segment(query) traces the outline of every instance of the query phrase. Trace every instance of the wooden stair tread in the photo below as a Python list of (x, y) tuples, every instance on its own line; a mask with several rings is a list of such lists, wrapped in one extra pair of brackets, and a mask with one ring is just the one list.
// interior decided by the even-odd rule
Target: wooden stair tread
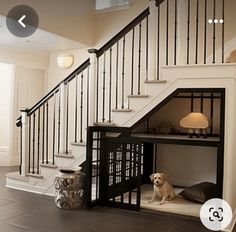
[(57, 165), (44, 163), (40, 163), (40, 167), (50, 168), (55, 169), (57, 168)]
[(102, 126), (111, 127), (109, 126), (114, 127), (117, 125), (115, 123), (107, 122), (96, 122), (95, 121), (94, 126)]
[(145, 84), (164, 84), (168, 82), (165, 80), (147, 80), (149, 81), (144, 81)]
[(44, 177), (43, 176), (39, 174), (33, 173), (28, 173), (27, 176), (38, 178), (40, 179)]
[(81, 142), (83, 143), (79, 142), (71, 142), (71, 145), (76, 146), (86, 146), (86, 142)]
[(122, 109), (112, 109), (112, 112), (132, 112), (132, 109), (129, 109), (126, 108)]
[(148, 95), (143, 95), (139, 94), (141, 95), (130, 95), (126, 96), (129, 98), (147, 98), (150, 96)]
[(55, 154), (55, 157), (62, 158), (67, 158), (70, 159), (75, 157), (71, 154), (69, 152), (68, 154), (62, 153), (60, 154)]

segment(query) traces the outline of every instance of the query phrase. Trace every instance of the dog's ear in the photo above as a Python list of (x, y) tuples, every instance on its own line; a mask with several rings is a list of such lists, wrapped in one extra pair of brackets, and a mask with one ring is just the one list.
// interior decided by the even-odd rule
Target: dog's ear
[(167, 176), (165, 173), (160, 173), (164, 180), (167, 180), (168, 177)]
[(154, 176), (154, 174), (150, 175), (149, 177), (151, 181), (152, 182), (153, 182)]

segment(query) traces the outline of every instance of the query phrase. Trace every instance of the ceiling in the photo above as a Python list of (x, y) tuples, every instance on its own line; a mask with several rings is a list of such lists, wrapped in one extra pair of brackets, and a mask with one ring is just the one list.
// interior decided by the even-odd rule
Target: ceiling
[(14, 36), (14, 35), (9, 32), (6, 26), (6, 17), (0, 15), (0, 44), (6, 45), (11, 47), (20, 48), (33, 52), (44, 53), (48, 53), (58, 51), (69, 50), (83, 48), (85, 47), (85, 45), (78, 42), (46, 31), (39, 28), (37, 29), (35, 33), (30, 36), (26, 38), (22, 38)]
[[(27, 47), (36, 49), (43, 51), (49, 51), (69, 49), (87, 47), (93, 45), (93, 26), (94, 4), (94, 0), (29, 0), (0, 0), (0, 22), (0, 43), (9, 45), (14, 44), (18, 47), (19, 46)], [(8, 32), (5, 26), (5, 18), (1, 16), (6, 16), (10, 10), (12, 8), (18, 5), (24, 5), (24, 4), (32, 7), (38, 13), (39, 19), (39, 29), (31, 36), (24, 39), (15, 37)], [(25, 42), (30, 41), (32, 42)]]
[[(122, 9), (125, 6), (133, 1), (129, 0), (0, 0), (0, 44), (23, 49), (33, 52), (48, 53), (58, 51), (77, 49), (91, 47), (94, 45), (94, 34), (96, 23), (95, 5), (101, 7), (97, 12), (103, 12), (102, 8), (106, 8), (104, 12)], [(36, 11), (39, 17), (39, 27), (34, 34), (26, 38), (22, 38), (16, 37), (9, 32), (6, 26), (6, 16), (11, 9), (18, 5), (29, 5)]]

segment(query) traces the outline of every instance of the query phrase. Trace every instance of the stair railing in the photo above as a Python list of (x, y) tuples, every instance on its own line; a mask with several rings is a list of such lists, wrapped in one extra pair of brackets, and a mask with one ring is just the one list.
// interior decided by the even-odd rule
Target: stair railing
[[(17, 125), (21, 128), (20, 165), (20, 173), (23, 175), (30, 175), (40, 176), (40, 165), (44, 165), (55, 166), (55, 156), (60, 156), (60, 154), (69, 155), (69, 142), (82, 143), (86, 141), (86, 129), (89, 123), (89, 108), (90, 82), (89, 74), (90, 60), (88, 59), (66, 78), (57, 85), (37, 103), (30, 109), (22, 110), (22, 116), (17, 121)], [(74, 92), (70, 94), (73, 90)]]
[(207, 0), (185, 0), (181, 1), (175, 0), (158, 0), (154, 1), (150, 1), (150, 6), (102, 47), (98, 50), (93, 49), (92, 52), (96, 54), (96, 122), (99, 122), (111, 124), (113, 121), (112, 112), (123, 111), (131, 111), (130, 99), (136, 97), (145, 97), (145, 83), (152, 82), (159, 82), (162, 78), (161, 67), (168, 66), (217, 63), (218, 62), (224, 63), (224, 0), (220, 0), (216, 5), (216, 0), (211, 1)]
[(96, 57), (96, 81), (95, 88), (96, 92), (95, 113), (96, 114), (95, 121), (109, 124), (112, 123), (112, 111), (127, 110), (131, 109), (128, 98), (136, 95), (141, 96), (144, 92), (144, 81), (148, 79), (149, 65), (149, 18), (150, 12), (148, 7), (137, 17), (103, 46), (98, 50), (93, 49), (88, 52), (94, 53)]
[(30, 109), (22, 110), (22, 116), (17, 123), (21, 128), (21, 172), (23, 176), (29, 173), (40, 174), (39, 166), (40, 162), (55, 165), (55, 155), (62, 153), (69, 154), (69, 142), (82, 143), (86, 141), (86, 128), (94, 123), (107, 123), (110, 127), (113, 122), (112, 112), (131, 111), (132, 107), (130, 99), (136, 97), (147, 97), (144, 86), (150, 82), (159, 83), (162, 78), (161, 67), (194, 64), (224, 63), (224, 18), (225, 0), (219, 0), (216, 5), (216, 0), (185, 0), (181, 1), (157, 0), (149, 2), (149, 7), (137, 17), (103, 46), (98, 50), (89, 48), (90, 58), (65, 79), (61, 82), (41, 100)]

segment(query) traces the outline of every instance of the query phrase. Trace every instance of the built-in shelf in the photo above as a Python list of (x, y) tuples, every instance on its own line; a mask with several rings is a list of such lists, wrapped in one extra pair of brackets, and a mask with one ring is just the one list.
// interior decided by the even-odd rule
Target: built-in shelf
[(205, 138), (201, 137), (194, 137), (190, 138), (186, 135), (162, 135), (156, 134), (138, 133), (134, 133), (130, 135), (133, 137), (140, 138), (142, 138), (143, 143), (144, 142), (153, 142), (167, 144), (184, 144), (188, 145), (207, 146), (216, 146), (218, 145), (220, 141), (219, 137), (209, 137)]

